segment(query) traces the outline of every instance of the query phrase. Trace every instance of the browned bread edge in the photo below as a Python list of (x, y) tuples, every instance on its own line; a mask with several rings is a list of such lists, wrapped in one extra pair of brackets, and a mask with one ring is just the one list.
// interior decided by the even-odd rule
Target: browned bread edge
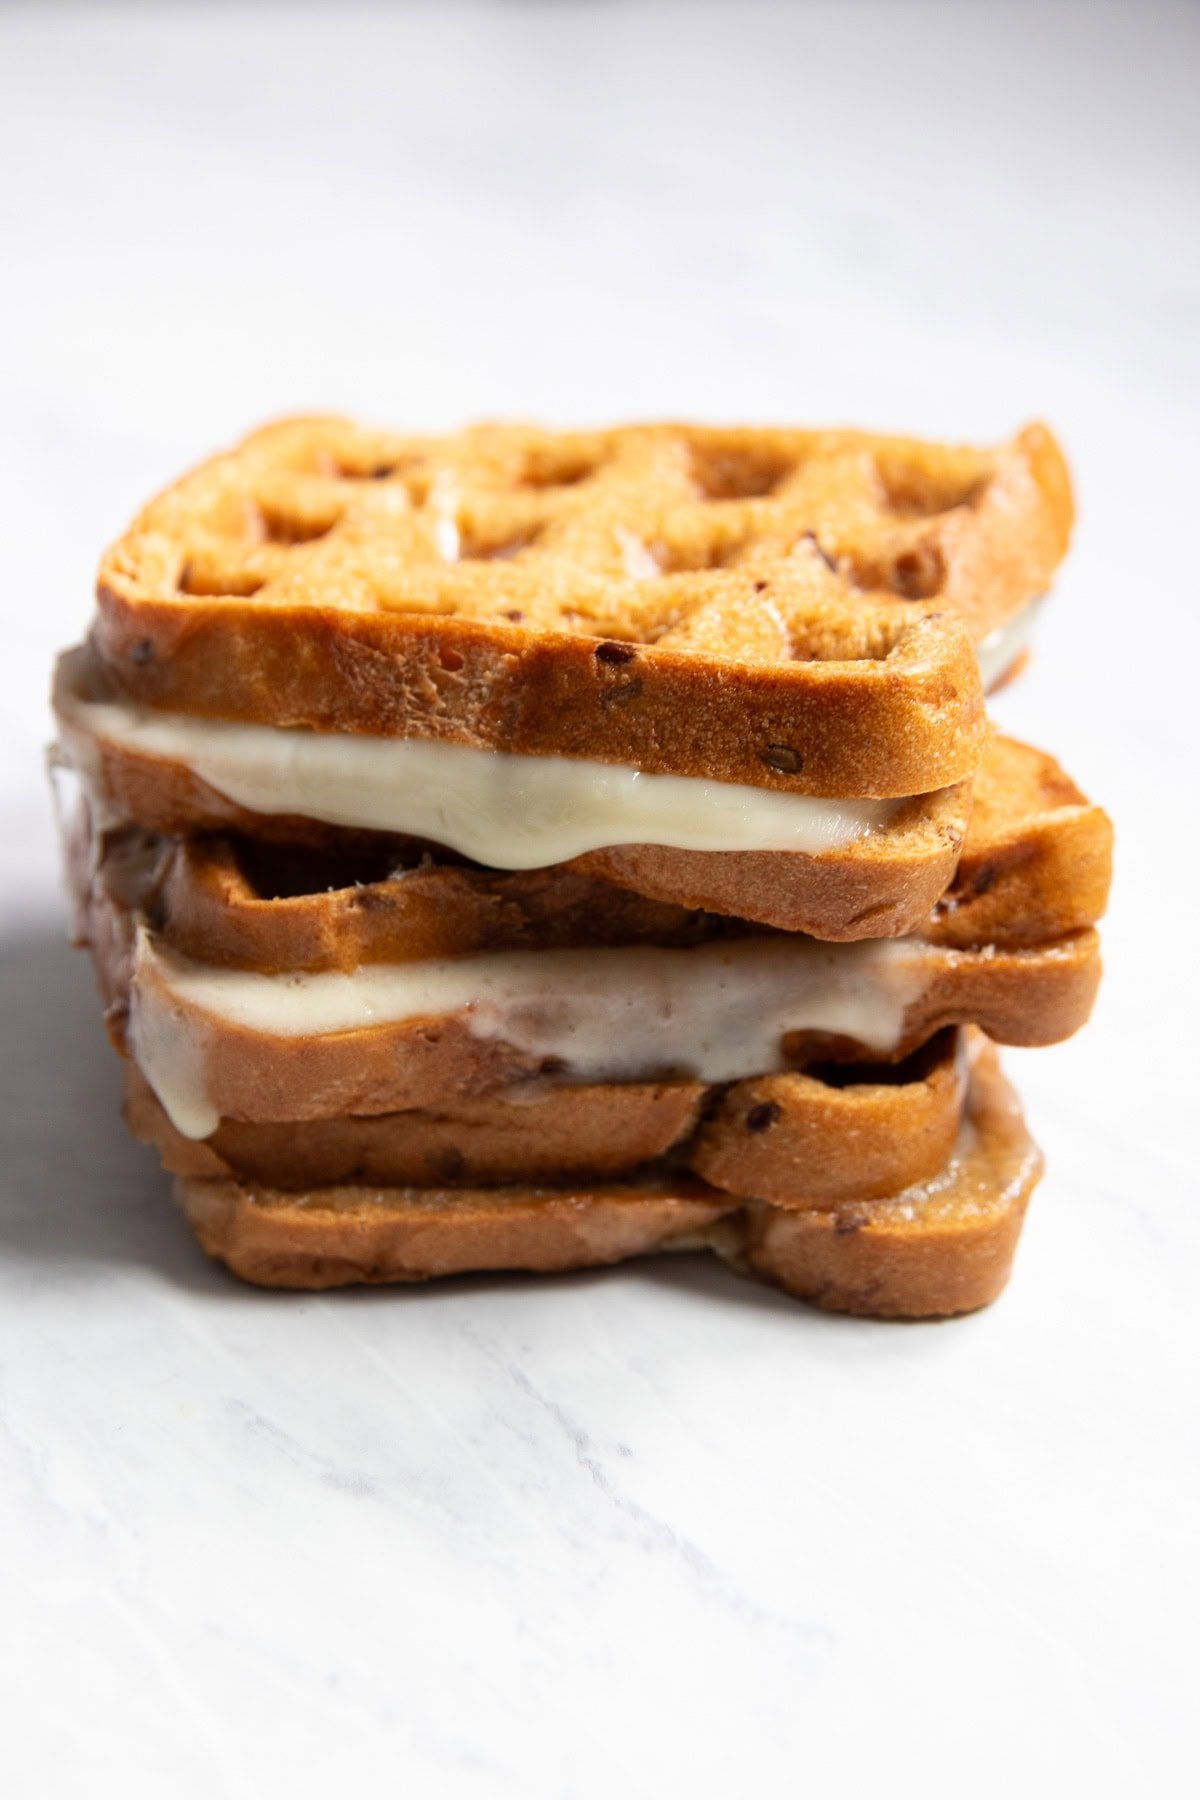
[(225, 1118), (206, 1140), (188, 1140), (175, 1130), (134, 1062), (124, 1058), (125, 1118), (134, 1135), (154, 1145), (169, 1173), (260, 1182), (285, 1191), (335, 1186), (470, 1187), (488, 1184), (615, 1180), (691, 1170), (715, 1187), (785, 1205), (825, 1208), (850, 1200), (876, 1199), (934, 1174), (952, 1153), (967, 1088), (962, 1034), (950, 1032), (895, 1072), (852, 1071), (855, 1081), (795, 1071), (711, 1088), (695, 1081), (537, 1086), (514, 1097), (502, 1093), (383, 1115), (251, 1124)]
[(823, 1309), (881, 1318), (943, 1317), (980, 1308), (995, 1298), (1007, 1281), (1028, 1198), (1041, 1173), (1041, 1160), (990, 1046), (977, 1051), (968, 1106), (969, 1132), (941, 1175), (894, 1197), (821, 1212), (787, 1211), (720, 1195), (692, 1181), (552, 1190), (516, 1186), (490, 1190), (333, 1189), (292, 1196), (227, 1180), (177, 1179), (176, 1196), (205, 1250), (247, 1281), (274, 1288), (321, 1289), (356, 1283), (410, 1282), (480, 1270), (557, 1272), (606, 1264), (665, 1248), (710, 1247), (740, 1267)]

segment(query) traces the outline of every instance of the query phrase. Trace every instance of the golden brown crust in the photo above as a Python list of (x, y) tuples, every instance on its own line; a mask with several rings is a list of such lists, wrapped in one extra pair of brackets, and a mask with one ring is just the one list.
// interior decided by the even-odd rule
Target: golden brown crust
[(194, 959), (267, 971), (289, 968), (350, 970), (368, 963), (419, 960), (513, 949), (549, 949), (643, 943), (683, 946), (747, 929), (739, 922), (711, 918), (675, 905), (654, 901), (560, 866), (545, 870), (498, 872), (457, 864), (422, 846), (385, 841), (324, 851), (221, 837), (178, 841), (170, 846), (150, 912), (163, 941)]
[[(1050, 755), (1010, 738), (993, 737), (970, 787), (968, 825), (961, 853), (929, 916), (916, 917), (916, 899), (925, 887), (909, 880), (903, 913), (889, 903), (885, 875), (901, 876), (909, 846), (900, 821), (841, 852), (815, 859), (787, 858), (804, 876), (791, 889), (805, 917), (794, 923), (776, 897), (774, 858), (752, 859), (631, 846), (591, 853), (570, 865), (653, 898), (740, 916), (834, 940), (917, 933), (939, 943), (968, 947), (990, 943), (1013, 948), (1046, 942), (1098, 922), (1106, 908), (1111, 877), (1113, 825), (1100, 807), (1093, 805)], [(955, 830), (955, 821), (946, 820), (946, 836)]]
[(1046, 428), (1034, 425), (998, 450), (978, 451), (863, 434), (643, 426), (582, 435), (488, 426), (448, 439), (401, 439), (332, 420), (293, 420), (266, 429), (196, 470), (154, 501), (101, 562), (96, 645), (125, 692), (151, 706), (285, 725), (442, 739), (520, 753), (582, 756), (805, 793), (881, 796), (935, 791), (973, 772), (986, 731), (971, 644), (1046, 588), (1068, 540), (1073, 509), (1063, 458)]
[(973, 1069), (967, 1112), (969, 1134), (941, 1177), (872, 1206), (851, 1204), (827, 1212), (754, 1208), (749, 1214), (741, 1253), (750, 1268), (793, 1294), (827, 1310), (884, 1318), (948, 1316), (975, 1310), (993, 1301), (1006, 1285), (1029, 1198), (1043, 1171), (1042, 1156), (1028, 1134), (1015, 1091), (1003, 1076), (993, 1047), (972, 1041)]
[(936, 1038), (907, 1068), (907, 1078), (889, 1082), (873, 1079), (870, 1068), (853, 1070), (854, 1080), (835, 1083), (832, 1070), (775, 1075), (734, 1083), (710, 1098), (694, 1138), (679, 1153), (683, 1164), (713, 1187), (787, 1207), (823, 1210), (851, 1200), (872, 1201), (931, 1177), (945, 1165), (953, 1150), (967, 1091), (966, 1064), (957, 1031)]
[(962, 625), (948, 615), (916, 617), (899, 627), (886, 654), (836, 660), (798, 660), (782, 645), (771, 662), (733, 662), (725, 669), (698, 656), (606, 638), (581, 639), (509, 627), (519, 641), (507, 644), (500, 627), (333, 613), (315, 606), (266, 610), (256, 602), (191, 602), (182, 635), (179, 605), (160, 601), (120, 608), (103, 588), (92, 642), (125, 692), (140, 703), (212, 717), (387, 737), (425, 738), (516, 754), (573, 757), (632, 765), (646, 772), (701, 776), (792, 793), (839, 797), (892, 796), (934, 791), (970, 776), (979, 761), (987, 729), (977, 665)]
[(824, 1212), (782, 1209), (721, 1195), (688, 1180), (545, 1190), (527, 1186), (471, 1190), (331, 1188), (297, 1196), (228, 1180), (178, 1179), (176, 1196), (206, 1251), (246, 1280), (273, 1287), (316, 1289), (351, 1283), (403, 1282), (477, 1270), (557, 1271), (603, 1264), (665, 1248), (711, 1246), (727, 1259), (822, 1308), (884, 1318), (939, 1317), (972, 1310), (994, 1300), (1007, 1279), (1028, 1198), (1040, 1174), (1041, 1161), (991, 1047), (976, 1045), (967, 1132), (941, 1173), (890, 1198)]
[(1091, 803), (1055, 760), (1043, 752), (1011, 739), (996, 739), (972, 784), (972, 809), (969, 829), (953, 882), (920, 932), (935, 942), (965, 947), (991, 942), (1012, 947), (1042, 943), (1098, 922), (1106, 908), (1111, 878), (1113, 834), (1111, 822), (1102, 809)]
[(434, 1277), (488, 1270), (549, 1273), (607, 1264), (670, 1247), (674, 1240), (687, 1239), (723, 1217), (737, 1203), (682, 1181), (658, 1193), (644, 1187), (451, 1191), (335, 1189), (311, 1196), (285, 1196), (231, 1182), (177, 1178), (175, 1194), (204, 1249), (244, 1279), (269, 1288), (320, 1289), (343, 1285), (424, 1281)]
[(649, 898), (837, 942), (896, 937), (920, 929), (934, 903), (945, 891), (955, 871), (970, 813), (970, 784), (908, 800), (889, 824), (841, 848), (814, 855), (785, 852), (701, 852), (647, 845), (609, 847), (580, 855), (568, 866)]
[(384, 1115), (254, 1125), (225, 1118), (203, 1142), (184, 1138), (172, 1126), (135, 1064), (125, 1060), (125, 1115), (131, 1131), (156, 1147), (169, 1173), (260, 1182), (282, 1190), (347, 1186), (455, 1187), (514, 1182), (603, 1181), (690, 1169), (714, 1186), (785, 1205), (824, 1206), (879, 1197), (932, 1175), (947, 1162), (957, 1134), (965, 1091), (965, 1065), (957, 1034), (948, 1033), (882, 1080), (869, 1070), (793, 1073), (709, 1088), (692, 1081), (569, 1086), (544, 1084), (515, 1095), (504, 1093)]

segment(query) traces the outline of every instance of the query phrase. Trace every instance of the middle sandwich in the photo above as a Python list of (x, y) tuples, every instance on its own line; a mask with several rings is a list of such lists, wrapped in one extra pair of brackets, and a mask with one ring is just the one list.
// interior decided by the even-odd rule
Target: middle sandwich
[[(974, 815), (956, 878), (914, 934), (838, 945), (656, 902), (561, 869), (520, 875), (481, 870), (397, 840), (349, 840), (337, 851), (274, 846), (228, 837), (175, 840), (132, 828), (97, 834), (84, 815), (73, 860), (84, 937), (94, 946), (113, 1033), (182, 1135), (206, 1139), (227, 1120), (252, 1128), (288, 1123), (296, 1146), (332, 1141), (326, 1123), (498, 1102), (514, 1108), (509, 1137), (562, 1136), (556, 1164), (568, 1176), (596, 1166), (573, 1155), (582, 1089), (602, 1089), (611, 1138), (604, 1170), (620, 1174), (673, 1151), (699, 1119), (706, 1174), (721, 1126), (767, 1101), (789, 1107), (797, 1072), (816, 1066), (899, 1064), (948, 1027), (975, 1023), (1002, 1044), (1047, 1044), (1071, 1034), (1088, 1016), (1100, 970), (1095, 922), (1107, 895), (1109, 826), (1047, 755), (997, 738), (977, 779)], [(400, 1133), (408, 1158), (435, 1135)]]

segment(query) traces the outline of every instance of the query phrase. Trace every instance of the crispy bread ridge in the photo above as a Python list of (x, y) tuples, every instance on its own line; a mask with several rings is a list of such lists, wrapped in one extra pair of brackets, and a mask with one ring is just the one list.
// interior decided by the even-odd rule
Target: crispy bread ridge
[(977, 1044), (967, 1111), (972, 1143), (951, 1160), (943, 1177), (886, 1200), (826, 1212), (747, 1208), (744, 1242), (737, 1249), (751, 1270), (799, 1298), (826, 1310), (884, 1318), (946, 1317), (976, 1310), (995, 1299), (1007, 1283), (1030, 1195), (1043, 1173), (1043, 1160), (1026, 1127), (1015, 1091), (1003, 1076), (993, 1047)]
[(581, 756), (804, 793), (885, 796), (934, 791), (972, 773), (987, 729), (971, 644), (1045, 590), (1066, 547), (1074, 514), (1065, 464), (1050, 432), (1036, 425), (988, 452), (845, 431), (808, 432), (651, 425), (580, 434), (490, 425), (443, 439), (394, 437), (334, 419), (298, 419), (268, 427), (187, 475), (152, 502), (101, 562), (95, 644), (124, 692), (152, 707), (320, 730), (431, 737), (518, 753)]
[(992, 942), (1012, 948), (1046, 942), (1101, 920), (1107, 905), (1112, 869), (1113, 827), (1105, 811), (1092, 803), (1051, 756), (1012, 738), (995, 739), (972, 786), (972, 819), (953, 880), (920, 933), (934, 942), (965, 947)]
[(940, 1174), (893, 1197), (824, 1211), (786, 1210), (719, 1194), (687, 1179), (549, 1190), (527, 1186), (470, 1190), (333, 1187), (295, 1195), (225, 1179), (177, 1178), (176, 1197), (205, 1250), (244, 1279), (270, 1288), (321, 1289), (354, 1283), (412, 1282), (480, 1270), (562, 1271), (605, 1264), (666, 1248), (715, 1248), (726, 1260), (823, 1309), (881, 1318), (941, 1317), (973, 1310), (994, 1300), (1007, 1280), (1029, 1195), (1041, 1174), (1041, 1161), (991, 1047), (976, 1045), (965, 1135)]
[(124, 1059), (125, 1119), (134, 1135), (154, 1145), (170, 1174), (265, 1183), (283, 1191), (347, 1185), (469, 1188), (480, 1184), (601, 1181), (691, 1170), (716, 1187), (783, 1205), (822, 1207), (884, 1196), (937, 1173), (953, 1150), (966, 1090), (966, 1066), (959, 1033), (946, 1033), (884, 1082), (864, 1069), (854, 1081), (815, 1072), (779, 1074), (712, 1088), (694, 1081), (567, 1086), (544, 1084), (514, 1097), (502, 1094), (384, 1115), (258, 1125), (225, 1119), (207, 1140), (188, 1140), (175, 1130), (134, 1062)]

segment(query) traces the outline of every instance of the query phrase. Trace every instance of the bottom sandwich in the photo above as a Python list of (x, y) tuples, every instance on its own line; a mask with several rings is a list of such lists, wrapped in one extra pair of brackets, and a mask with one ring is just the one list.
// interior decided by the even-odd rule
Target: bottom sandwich
[(685, 1174), (560, 1187), (507, 1184), (473, 1188), (330, 1185), (297, 1192), (232, 1178), (177, 1177), (176, 1194), (205, 1251), (251, 1282), (270, 1287), (318, 1289), (357, 1283), (415, 1282), (448, 1275), (487, 1271), (556, 1272), (607, 1264), (661, 1250), (711, 1249), (734, 1267), (827, 1310), (884, 1318), (942, 1317), (974, 1310), (995, 1299), (1007, 1280), (1027, 1203), (1043, 1167), (993, 1047), (976, 1032), (967, 1034), (970, 1075), (956, 1143), (940, 1171), (883, 1199), (780, 1205), (717, 1190)]

